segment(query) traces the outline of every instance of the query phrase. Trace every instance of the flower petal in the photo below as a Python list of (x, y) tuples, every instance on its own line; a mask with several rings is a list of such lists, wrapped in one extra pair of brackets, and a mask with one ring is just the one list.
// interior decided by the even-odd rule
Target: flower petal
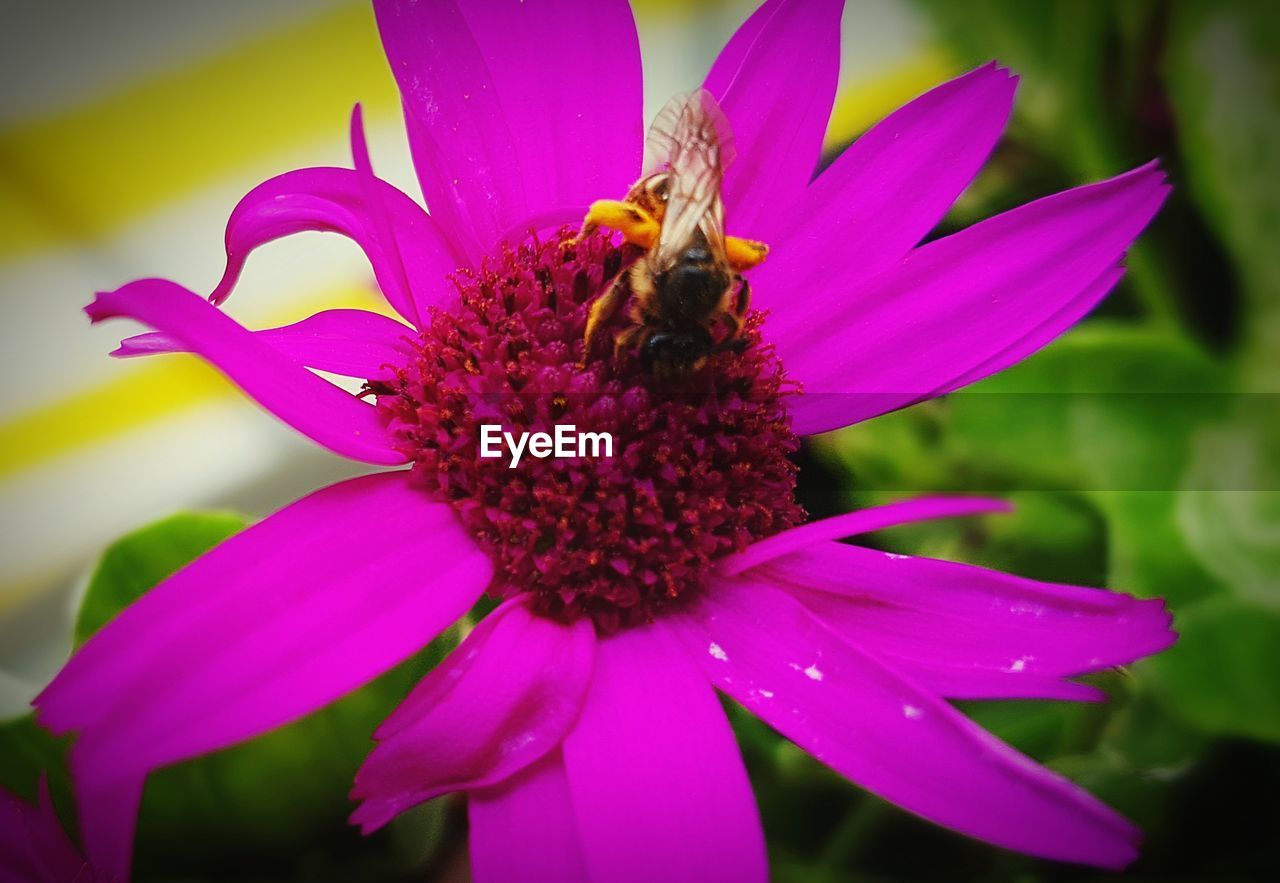
[(1124, 275), (1124, 266), (1115, 266), (1105, 271), (1090, 285), (1047, 320), (1032, 330), (1014, 344), (946, 385), (940, 393), (949, 393), (1010, 367), (1043, 348), (1087, 316), (1110, 292)]
[(0, 883), (73, 883), (79, 879), (92, 883), (93, 877), (64, 830), (52, 804), (46, 776), (42, 774), (39, 781), (36, 806), (27, 803), (0, 787)]
[[(529, 211), (535, 213), (554, 208), (575, 208), (577, 223), (591, 202), (604, 197), (622, 197), (638, 175), (643, 141), (643, 80), (639, 39), (630, 4), (624, 0), (596, 0), (592, 2), (530, 3), (508, 0), (504, 3), (463, 3), (460, 7), (495, 85), (504, 115), (517, 141), (517, 155)], [(509, 217), (508, 226), (524, 221), (522, 217)]]
[(733, 130), (738, 159), (726, 170), (723, 191), (731, 232), (769, 241), (774, 237), (776, 220), (799, 199), (815, 173), (836, 91), (840, 58), (840, 18), (844, 0), (768, 0), (740, 29), (726, 46), (704, 82), (704, 87), (717, 98)]
[(1011, 511), (1012, 506), (1005, 500), (971, 497), (923, 497), (856, 511), (806, 524), (780, 533), (753, 544), (745, 551), (727, 556), (720, 563), (719, 572), (727, 576), (737, 574), (803, 548), (830, 540), (868, 533), (905, 523), (942, 518)]
[(202, 298), (172, 282), (161, 279), (145, 279), (130, 283), (113, 292), (103, 292), (84, 310), (94, 322), (117, 317), (133, 318), (162, 332), (216, 366), (267, 410), (295, 429), (338, 454), (371, 463), (393, 465), (404, 462), (405, 457), (393, 448), (391, 438), (381, 423), (373, 407), (307, 370), (301, 364), (265, 343)]
[[(129, 881), (135, 829), (146, 773), (133, 772), (117, 777), (108, 769), (94, 763), (84, 764), (81, 755), (85, 752), (80, 742), (70, 749), (68, 760), (76, 797), (80, 825), (86, 853), (97, 876), (88, 880), (115, 881)], [(87, 883), (76, 878), (72, 883)]]
[(110, 816), (110, 807), (84, 804), (96, 793), (111, 801), (151, 769), (236, 743), (302, 716), (356, 688), (421, 648), (471, 606), (489, 581), (493, 566), (457, 522), (451, 510), (408, 485), (405, 473), (384, 473), (342, 482), (308, 496), (216, 547), (148, 592), (86, 643), (35, 702), (42, 724), (57, 733), (77, 730), (82, 812)]
[(481, 788), (503, 781), (558, 746), (578, 716), (590, 677), (595, 636), (589, 619), (562, 624), (530, 612), (524, 599), (516, 598), (491, 613), (442, 664), (428, 674), (374, 735), (379, 743), (359, 770), (352, 796), (364, 801), (351, 818), (367, 835), (413, 805), (448, 792)]
[(433, 219), (409, 197), (384, 181), (377, 185), (395, 235), (394, 249), (384, 248), (375, 209), (368, 206), (367, 193), (358, 173), (350, 169), (320, 167), (295, 170), (272, 178), (251, 190), (232, 211), (225, 234), (227, 266), (209, 300), (221, 305), (231, 293), (252, 250), (275, 239), (305, 231), (337, 232), (355, 241), (367, 255), (384, 296), (400, 315), (416, 326), (432, 305), (440, 304), (456, 290), (446, 277), (458, 267)]
[[(945, 661), (894, 660), (895, 666), (918, 684), (933, 693), (951, 700), (1049, 700), (1073, 702), (1105, 702), (1109, 698), (1105, 691), (1092, 685), (1053, 677), (1009, 673), (985, 669), (971, 669), (950, 665)], [(826, 620), (816, 608), (809, 608), (834, 631), (840, 632), (840, 622)]]
[(1040, 582), (965, 564), (899, 555), (837, 543), (821, 543), (773, 560), (751, 576), (787, 590), (836, 633), (950, 698), (1098, 698), (1097, 692), (1059, 679), (1126, 664), (1170, 646), (1174, 638), (1163, 602), (1095, 589)]
[(1127, 821), (1075, 785), (993, 738), (941, 699), (831, 632), (789, 595), (766, 584), (739, 578), (713, 585), (698, 608), (668, 619), (716, 685), (821, 761), (876, 794), (930, 820), (970, 836), (1037, 856), (1119, 869), (1134, 860), (1139, 832)]
[(792, 303), (771, 315), (771, 334), (791, 375), (804, 385), (805, 393), (793, 406), (796, 431), (806, 435), (848, 425), (938, 394), (1027, 338), (1074, 302), (1114, 265), (1161, 205), (1168, 189), (1159, 170), (1152, 163), (1121, 176), (1038, 200), (916, 249), (895, 268), (858, 285), (855, 297), (839, 295), (857, 275), (830, 277), (830, 295)]
[(506, 883), (517, 880), (527, 883), (560, 883), (589, 880), (561, 753), (558, 748), (496, 787), (471, 792), (468, 797), (469, 840), (473, 883)]
[[(80, 649), (36, 701), (43, 724), (56, 732), (117, 726), (109, 733), (94, 733), (99, 741), (126, 741), (120, 728), (148, 737), (146, 747), (134, 746), (139, 760), (120, 765), (149, 768), (231, 743), (307, 713), (367, 681), (425, 645), (473, 604), (489, 578), (492, 566), (447, 508), (410, 486), (405, 472), (388, 472), (348, 480), (314, 492), (223, 543), (146, 593)], [(352, 525), (375, 542), (352, 541)]]
[[(352, 377), (375, 378), (387, 375), (389, 367), (404, 364), (411, 354), (407, 342), (417, 335), (414, 330), (383, 315), (355, 309), (334, 309), (320, 312), (295, 324), (252, 332), (254, 339), (308, 367)], [(187, 351), (185, 345), (172, 335), (161, 332), (149, 332), (124, 339), (111, 356), (125, 358)]]
[(985, 163), (1003, 130), (1012, 109), (1017, 77), (991, 63), (939, 86), (894, 112), (859, 138), (834, 161), (784, 213), (790, 220), (779, 234), (769, 261), (751, 275), (758, 307), (789, 303), (789, 291), (823, 291), (828, 279), (836, 276), (845, 290), (897, 264), (936, 225)]
[[(373, 242), (385, 259), (382, 270), (385, 277), (378, 280), (382, 289), (396, 291), (411, 298), (412, 291), (398, 247), (394, 224), (382, 193), (383, 184), (374, 173), (364, 130), (362, 107), (356, 102), (352, 112), (349, 130), (354, 167), (362, 194), (366, 217), (372, 226)], [(416, 325), (423, 317), (414, 315), (411, 319)]]
[(618, 882), (637, 881), (766, 880), (767, 868), (762, 832), (754, 800), (733, 734), (713, 691), (661, 623), (624, 631), (599, 642), (591, 687), (579, 721), (563, 744), (564, 761), (590, 879)]
[(639, 171), (642, 117), (639, 45), (628, 4), (618, 1), (563, 4), (456, 4), (451, 0), (414, 4), (380, 0), (374, 4), (379, 30), (402, 96), (412, 152), (428, 207), (452, 238), (455, 256), (474, 264), (507, 233), (548, 208), (574, 207), (579, 217), (592, 199), (622, 196)]

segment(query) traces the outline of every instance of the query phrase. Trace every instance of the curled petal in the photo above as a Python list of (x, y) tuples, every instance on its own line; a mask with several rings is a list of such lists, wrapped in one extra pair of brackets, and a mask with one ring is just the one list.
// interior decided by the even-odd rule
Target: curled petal
[(471, 792), (468, 797), (469, 834), (472, 878), (476, 883), (506, 883), (517, 880), (527, 883), (560, 883), (589, 880), (561, 752), (556, 749), (499, 785)]
[(379, 742), (357, 774), (352, 796), (364, 801), (351, 819), (368, 834), (413, 805), (451, 791), (478, 789), (501, 782), (558, 746), (578, 715), (591, 673), (594, 631), (587, 618), (565, 625), (531, 613), (523, 598), (507, 602), (487, 617), (446, 660), (426, 677), (374, 735)]
[(886, 660), (950, 698), (1007, 698), (1036, 696), (1042, 698), (1097, 699), (1097, 691), (1061, 678), (1127, 664), (1169, 646), (1175, 637), (1162, 602), (1102, 590), (1040, 582), (969, 565), (893, 554), (842, 544), (822, 542), (769, 562), (752, 576), (786, 589), (840, 636)]
[[(382, 292), (393, 308), (410, 323), (418, 326), (430, 307), (441, 303), (455, 291), (447, 276), (458, 267), (434, 221), (409, 197), (386, 182), (376, 181), (375, 191), (381, 198), (382, 208), (368, 206), (370, 189), (359, 173), (351, 169), (320, 167), (294, 170), (263, 182), (247, 194), (232, 211), (225, 234), (227, 266), (209, 300), (221, 305), (231, 293), (250, 253), (267, 242), (300, 232), (312, 231), (337, 232), (355, 241), (367, 255)], [(395, 240), (388, 244), (386, 232), (379, 234), (378, 212), (386, 211)]]
[(412, 153), (428, 207), (449, 233), (456, 259), (473, 265), (505, 234), (539, 213), (567, 206), (578, 206), (578, 217), (592, 199), (623, 195), (639, 170), (642, 118), (639, 46), (628, 4), (615, 0), (581, 4), (505, 3), (460, 5), (450, 0), (414, 4), (379, 1), (374, 4), (380, 34), (402, 97)]
[(973, 497), (935, 497), (913, 499), (856, 511), (806, 524), (780, 533), (755, 543), (743, 552), (727, 556), (720, 564), (720, 573), (727, 576), (737, 574), (798, 550), (827, 541), (876, 531), (904, 523), (941, 518), (1011, 511), (1008, 501)]
[(777, 219), (799, 199), (816, 170), (838, 80), (840, 53), (840, 18), (844, 0), (769, 0), (756, 11), (731, 39), (705, 79), (704, 87), (718, 99), (733, 129), (738, 158), (726, 172), (723, 189), (730, 230), (768, 241), (774, 237)]
[(395, 450), (373, 407), (307, 370), (303, 365), (272, 347), (193, 292), (165, 279), (146, 279), (130, 283), (113, 292), (101, 293), (85, 310), (93, 322), (119, 317), (131, 318), (155, 328), (186, 349), (208, 360), (266, 409), (303, 434), (336, 453), (370, 463), (393, 465), (404, 462), (404, 456)]
[(791, 374), (804, 385), (805, 394), (793, 406), (796, 430), (804, 434), (826, 431), (866, 419), (953, 388), (958, 381), (1008, 352), (1024, 353), (1019, 344), (1034, 336), (1102, 280), (1158, 209), (1169, 190), (1160, 171), (1152, 163), (1121, 176), (1038, 200), (916, 249), (896, 267), (853, 287), (837, 273), (828, 281), (829, 296), (796, 303), (774, 313), (771, 333)]
[[(307, 367), (352, 377), (377, 378), (387, 374), (389, 368), (403, 364), (411, 354), (407, 343), (417, 332), (383, 315), (355, 309), (334, 309), (320, 312), (295, 324), (252, 332), (254, 338)], [(149, 332), (125, 339), (111, 355), (122, 358), (188, 351), (183, 343), (172, 335), (161, 332)]]
[(611, 881), (700, 880), (765, 881), (767, 876), (764, 842), (755, 803), (732, 731), (712, 690), (661, 623), (646, 628), (623, 631), (599, 642), (591, 687), (579, 721), (563, 744), (564, 764), (590, 879)]
[(342, 482), (308, 496), (216, 547), (151, 590), (93, 636), (35, 701), (41, 723), (56, 733), (81, 732), (76, 746), (77, 790), (83, 817), (118, 820), (118, 824), (88, 843), (93, 863), (122, 875), (120, 855), (127, 866), (128, 842), (142, 779), (149, 770), (239, 742), (307, 714), (366, 682), (420, 649), (471, 606), (491, 577), (492, 566), (445, 505), (435, 503), (408, 484), (404, 473), (384, 473)]
[[(384, 258), (379, 285), (385, 289), (400, 292), (412, 302), (412, 290), (399, 249), (393, 221), (382, 192), (383, 183), (375, 176), (364, 130), (362, 108), (358, 102), (353, 109), (350, 124), (350, 142), (357, 179), (363, 198), (364, 214), (371, 229), (373, 243)], [(410, 318), (416, 325), (423, 317), (416, 315)]]
[(1042, 857), (1120, 869), (1136, 857), (1137, 828), (1078, 787), (994, 738), (938, 697), (885, 662), (853, 646), (822, 625), (800, 603), (781, 590), (740, 577), (714, 585), (699, 607), (669, 620), (689, 650), (717, 686), (818, 759), (874, 793), (926, 819), (991, 843)]
[(752, 274), (758, 305), (767, 309), (776, 295), (780, 310), (791, 308), (786, 296), (791, 291), (823, 291), (831, 278), (838, 278), (844, 291), (895, 265), (934, 228), (985, 163), (1005, 126), (1012, 108), (1017, 77), (991, 63), (935, 88), (891, 114), (860, 137), (827, 168), (794, 203), (781, 209), (788, 219), (769, 261)]

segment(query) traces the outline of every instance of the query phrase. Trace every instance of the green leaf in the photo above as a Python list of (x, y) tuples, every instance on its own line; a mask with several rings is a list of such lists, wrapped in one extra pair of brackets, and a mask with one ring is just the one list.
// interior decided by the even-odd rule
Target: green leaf
[(1280, 611), (1238, 601), (1230, 596), (1205, 600), (1179, 612), (1174, 623), (1181, 636), (1176, 646), (1143, 663), (1147, 680), (1172, 710), (1183, 719), (1209, 733), (1280, 742), (1280, 680), (1275, 676), (1280, 669)]
[(1096, 491), (1088, 496), (1106, 517), (1109, 526), (1108, 585), (1140, 596), (1165, 598), (1176, 613), (1186, 605), (1224, 591), (1223, 585), (1203, 567), (1201, 561), (1193, 552), (1177, 517), (1178, 491)]
[(1206, 735), (1170, 715), (1164, 705), (1154, 699), (1138, 677), (1129, 677), (1132, 692), (1120, 701), (1114, 695), (1105, 722), (1093, 744), (1078, 752), (1055, 757), (1050, 765), (1079, 783), (1091, 793), (1117, 809), (1146, 830), (1152, 830), (1161, 824), (1170, 811), (1170, 790), (1186, 779), (1210, 743)]
[(1175, 511), (1196, 435), (1231, 411), (1232, 402), (1223, 370), (1191, 345), (1138, 329), (1097, 323), (1078, 329), (1035, 357), (951, 399), (954, 446), (967, 459), (986, 459), (991, 471), (1005, 470), (1019, 477), (1015, 485), (1075, 488), (1106, 518), (1108, 551), (1107, 584), (1139, 595), (1167, 597), (1176, 607), (1222, 590), (1190, 549)]
[(66, 740), (56, 738), (48, 731), (37, 725), (31, 713), (0, 725), (0, 787), (25, 799), (34, 802), (40, 775), (48, 775), (51, 793), (56, 797), (69, 795), (70, 787), (65, 761)]
[[(1157, 151), (1150, 144), (1153, 134), (1144, 130), (1144, 121), (1151, 119), (1151, 56), (1158, 43), (1159, 7), (1151, 2), (1110, 3), (1103, 0), (975, 0), (959, 3), (942, 0), (915, 0), (930, 14), (944, 41), (963, 66), (975, 66), (994, 59), (1013, 68), (1021, 77), (1014, 116), (1004, 147), (973, 189), (957, 203), (959, 219), (969, 224), (993, 209), (1002, 210), (1052, 190), (1109, 177), (1150, 160)], [(1150, 231), (1129, 251), (1126, 287), (1133, 290), (1151, 318), (1163, 327), (1174, 328), (1181, 297), (1178, 273), (1168, 265), (1168, 249), (1158, 257), (1151, 244), (1158, 231)], [(974, 205), (974, 197), (991, 192), (990, 179), (1012, 179), (1032, 193), (1006, 194), (1007, 180), (994, 204)], [(1056, 162), (1060, 179), (1054, 182), (1045, 171)], [(1028, 153), (1052, 159), (1053, 163), (1029, 162)]]
[(1280, 609), (1280, 432), (1260, 422), (1240, 419), (1204, 430), (1196, 438), (1195, 455), (1187, 473), (1186, 488), (1179, 496), (1177, 516), (1190, 547), (1202, 566), (1225, 584), (1237, 596), (1274, 609)]
[(967, 457), (997, 459), (1049, 484), (1064, 484), (1083, 490), (1175, 490), (1179, 485), (1194, 429), (1227, 412), (1227, 379), (1219, 367), (1189, 344), (1134, 327), (1098, 322), (1080, 327), (1034, 357), (951, 398), (951, 427), (962, 440)]
[(974, 0), (961, 4), (940, 0), (917, 0), (931, 15), (951, 49), (965, 65), (974, 66), (995, 59), (1015, 69), (1022, 77), (1017, 112), (1020, 124), (1029, 130), (1036, 141), (1087, 174), (1114, 161), (1110, 120), (1106, 113), (1100, 81), (1102, 70), (1101, 55), (1106, 35), (1117, 28), (1110, 5), (1102, 0), (1076, 0), (1030, 3), (1015, 0)]
[(150, 777), (142, 808), (138, 847), (141, 867), (167, 874), (196, 866), (230, 871), (249, 866), (285, 871), (302, 863), (380, 851), (345, 822), (353, 806), (348, 796), (356, 770), (372, 746), (371, 733), (412, 687), (457, 641), (457, 630), (452, 630), (418, 656), (364, 688), (295, 723), (230, 749), (159, 771)]
[(1044, 579), (1110, 586), (1142, 595), (1167, 597), (1176, 604), (1189, 603), (1223, 589), (1188, 546), (1176, 509), (1197, 434), (1232, 412), (1225, 371), (1193, 346), (1137, 327), (1095, 322), (1079, 328), (1026, 361), (959, 393), (826, 436), (814, 450), (842, 468), (858, 491), (848, 494), (849, 505), (863, 506), (885, 501), (884, 492), (956, 491), (1000, 494), (1017, 499), (1016, 515), (923, 524), (895, 530), (890, 544), (899, 551), (965, 560)]
[(1245, 325), (1248, 373), (1263, 385), (1280, 371), (1280, 64), (1280, 20), (1272, 3), (1228, 0), (1224, 2), (1173, 4), (1173, 22), (1166, 54), (1166, 80), (1175, 113), (1191, 193), (1232, 255), (1242, 277), (1245, 293), (1251, 302), (1250, 319)]
[(114, 542), (103, 554), (92, 576), (75, 623), (74, 640), (77, 647), (127, 605), (183, 566), (248, 525), (248, 520), (239, 514), (220, 512), (189, 512), (177, 514), (142, 528)]
[(1023, 701), (990, 701), (961, 703), (961, 710), (983, 728), (1022, 751), (1042, 762), (1071, 750), (1082, 737), (1081, 733), (1091, 728), (1091, 720), (1106, 714), (1107, 708), (1090, 704), (1053, 701)]

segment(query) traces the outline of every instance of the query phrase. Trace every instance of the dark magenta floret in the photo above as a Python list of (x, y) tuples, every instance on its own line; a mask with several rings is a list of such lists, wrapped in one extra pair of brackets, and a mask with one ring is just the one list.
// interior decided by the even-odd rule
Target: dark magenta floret
[[(796, 468), (790, 457), (799, 447), (784, 405), (791, 387), (772, 348), (760, 341), (761, 314), (753, 314), (745, 325), (746, 351), (716, 353), (704, 369), (677, 384), (659, 382), (642, 368), (635, 353), (595, 352), (582, 369), (582, 341), (589, 305), (632, 254), (599, 233), (570, 248), (568, 229), (555, 238), (505, 249), (478, 273), (461, 273), (454, 279), (461, 296), (457, 309), (435, 311), (415, 345), (415, 356), (390, 382), (370, 384), (379, 408), (413, 462), (413, 481), (452, 505), (497, 565), (492, 594), (534, 593), (536, 610), (561, 620), (589, 615), (604, 632), (648, 621), (662, 608), (700, 592), (715, 559), (803, 521), (805, 514), (794, 498)], [(613, 458), (565, 459), (524, 457), (514, 470), (508, 458), (480, 458), (480, 426), (498, 423), (508, 432), (554, 432), (555, 424), (572, 424), (580, 431), (612, 433)], [(610, 332), (623, 329), (628, 320), (619, 314)]]

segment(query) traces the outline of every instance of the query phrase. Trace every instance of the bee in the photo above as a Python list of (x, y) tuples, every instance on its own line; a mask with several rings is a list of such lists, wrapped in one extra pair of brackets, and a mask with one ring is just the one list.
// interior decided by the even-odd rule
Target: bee
[(576, 241), (601, 226), (621, 232), (627, 242), (644, 250), (591, 306), (584, 336), (584, 365), (602, 328), (628, 299), (631, 325), (615, 336), (614, 357), (629, 349), (638, 350), (642, 366), (659, 379), (679, 379), (700, 370), (714, 352), (742, 350), (746, 341), (739, 336), (750, 300), (750, 288), (742, 272), (761, 263), (769, 249), (761, 242), (726, 236), (721, 188), (724, 172), (734, 157), (732, 138), (725, 116), (710, 93), (700, 90), (672, 98), (656, 117), (646, 137), (643, 174), (622, 200), (603, 200), (592, 203)]

